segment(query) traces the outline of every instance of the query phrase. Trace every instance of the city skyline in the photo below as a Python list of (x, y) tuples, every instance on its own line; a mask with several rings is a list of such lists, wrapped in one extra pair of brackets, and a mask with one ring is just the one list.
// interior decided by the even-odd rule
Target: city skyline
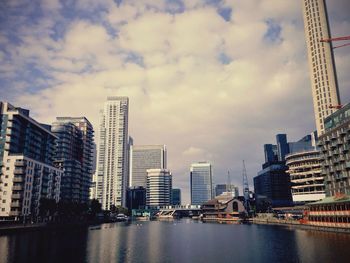
[[(229, 1), (188, 2), (174, 1), (171, 5), (153, 1), (121, 2), (117, 5), (107, 1), (97, 4), (92, 1), (78, 2), (73, 8), (58, 1), (46, 1), (40, 7), (32, 4), (26, 8), (18, 0), (5, 5), (7, 16), (0, 15), (4, 23), (0, 30), (4, 33), (0, 40), (0, 59), (2, 63), (0, 98), (15, 105), (30, 109), (34, 118), (41, 122), (52, 123), (57, 116), (85, 116), (92, 122), (98, 139), (98, 112), (107, 96), (128, 96), (130, 100), (130, 134), (135, 138), (135, 144), (167, 144), (169, 151), (168, 167), (173, 172), (173, 185), (181, 188), (184, 202), (189, 200), (188, 168), (191, 162), (209, 159), (213, 164), (213, 182), (224, 184), (227, 170), (231, 171), (233, 183), (241, 187), (241, 160), (246, 159), (250, 187), (262, 161), (261, 146), (278, 133), (288, 133), (292, 141), (313, 131), (315, 126), (302, 14), (302, 1), (260, 1), (257, 9), (252, 3)], [(349, 35), (348, 1), (328, 1), (328, 7), (332, 36)], [(350, 101), (350, 77), (346, 76), (350, 67), (348, 46), (334, 51), (341, 99), (344, 104)], [(70, 7), (74, 9), (74, 14), (69, 12)], [(39, 10), (43, 11), (41, 15), (35, 13)]]

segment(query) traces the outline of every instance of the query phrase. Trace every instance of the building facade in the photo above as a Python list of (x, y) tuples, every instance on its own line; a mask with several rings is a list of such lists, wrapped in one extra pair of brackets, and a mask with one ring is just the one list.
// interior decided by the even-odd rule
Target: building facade
[(290, 178), (288, 173), (286, 173), (287, 167), (284, 162), (278, 162), (271, 164), (267, 165), (263, 170), (259, 171), (257, 176), (254, 179), (254, 189), (257, 199), (265, 199), (269, 202), (271, 207), (277, 207), (288, 206), (292, 205), (291, 185)]
[(290, 175), (292, 196), (294, 203), (303, 203), (317, 201), (322, 200), (325, 196), (325, 191), (324, 178), (321, 172), (321, 158), (320, 153), (317, 149), (311, 150), (306, 151), (302, 151), (286, 155), (286, 164), (288, 167), (287, 173)]
[(93, 152), (94, 148), (93, 135), (93, 128), (89, 121), (84, 117), (75, 118), (69, 117), (58, 117), (52, 125), (52, 131), (58, 138), (56, 143), (55, 158), (55, 166), (64, 169), (64, 175), (61, 182), (61, 199), (63, 200), (81, 203), (87, 203), (89, 200), (89, 195), (92, 178), (93, 169)]
[(97, 199), (102, 205), (103, 209), (109, 210), (111, 206), (125, 206), (125, 197), (128, 184), (128, 117), (129, 101), (127, 97), (108, 97), (100, 116), (99, 142), (97, 158), (96, 189), (96, 195)]
[(258, 175), (253, 179), (254, 183), (254, 191), (256, 195), (257, 209), (259, 211), (270, 207), (287, 206), (292, 205), (291, 186), (290, 177), (288, 173), (286, 173), (287, 169), (285, 162), (285, 157), (290, 151), (291, 143), (288, 143), (287, 136), (286, 134), (276, 134), (276, 145), (268, 144), (264, 144), (264, 150), (265, 162), (262, 166), (262, 170), (258, 172)]
[(181, 189), (172, 189), (171, 201), (171, 205), (181, 205)]
[(232, 184), (217, 184), (215, 187), (215, 197), (220, 195), (224, 193), (231, 193), (231, 196), (234, 197), (238, 197), (239, 195), (239, 191), (238, 187)]
[(166, 150), (166, 145), (132, 145), (130, 148), (130, 173), (129, 180), (130, 178), (129, 185), (131, 187), (136, 187), (141, 186), (145, 188), (147, 187), (147, 169), (167, 169)]
[(147, 179), (146, 200), (147, 206), (166, 206), (171, 204), (172, 177), (170, 171), (165, 169), (148, 169), (147, 172)]
[(340, 100), (333, 52), (332, 49), (332, 43), (322, 42), (320, 40), (330, 38), (330, 31), (327, 14), (326, 0), (303, 0), (303, 7), (304, 27), (305, 31), (308, 57), (311, 83), (315, 118), (317, 131), (319, 135), (323, 134), (325, 130), (323, 122), (324, 118), (325, 118), (335, 111), (335, 109), (330, 107), (331, 105), (335, 106), (340, 104)]
[(0, 208), (0, 218), (8, 218), (17, 219), (21, 217), (35, 217), (39, 214), (40, 200), (44, 198), (48, 199), (52, 199), (58, 202), (60, 197), (60, 185), (63, 171), (53, 166), (54, 150), (56, 137), (50, 130), (50, 126), (38, 123), (29, 116), (29, 110), (22, 109), (14, 106), (6, 102), (0, 102)]
[(190, 178), (191, 200), (191, 205), (201, 205), (206, 202), (213, 198), (212, 175), (212, 165), (207, 162), (199, 162), (197, 163), (193, 163), (190, 168)]
[(322, 156), (322, 174), (325, 178), (326, 192), (326, 196), (334, 196), (341, 193), (342, 194), (350, 195), (350, 117), (350, 103), (349, 103), (328, 117), (324, 121), (325, 129), (325, 133), (319, 137), (319, 145)]
[(132, 188), (128, 188), (126, 196), (127, 200), (126, 202), (126, 206), (130, 211), (133, 209), (141, 209), (145, 207), (146, 205), (146, 188), (142, 187), (130, 187)]

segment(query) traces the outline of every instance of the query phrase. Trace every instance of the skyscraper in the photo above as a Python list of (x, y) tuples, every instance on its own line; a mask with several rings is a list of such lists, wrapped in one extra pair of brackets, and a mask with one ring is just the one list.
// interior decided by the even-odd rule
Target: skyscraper
[(125, 196), (128, 183), (128, 157), (127, 153), (128, 147), (128, 109), (129, 101), (127, 97), (108, 97), (100, 116), (100, 128), (98, 154), (97, 172), (96, 197), (102, 204), (102, 209), (110, 209), (111, 205), (118, 206), (120, 205), (125, 206)]
[(148, 169), (147, 172), (147, 178), (146, 201), (147, 206), (163, 206), (170, 205), (171, 203), (172, 178), (170, 171), (165, 169)]
[(129, 187), (136, 187), (141, 186), (146, 188), (147, 184), (147, 169), (167, 169), (166, 158), (166, 149), (165, 145), (134, 145), (130, 147), (130, 178)]
[(319, 135), (323, 134), (325, 129), (323, 125), (323, 120), (336, 110), (329, 107), (331, 105), (340, 105), (340, 100), (335, 66), (331, 43), (320, 42), (321, 39), (326, 39), (330, 38), (330, 32), (327, 14), (327, 10), (325, 0), (303, 0), (304, 29), (305, 29), (307, 47), (313, 100), (315, 118), (317, 131)]
[(200, 205), (212, 199), (213, 198), (212, 187), (212, 167), (210, 163), (206, 162), (199, 162), (191, 165), (190, 172), (190, 176), (191, 198), (191, 204), (196, 205)]
[(52, 126), (52, 132), (60, 138), (57, 141), (55, 155), (55, 165), (59, 167), (63, 167), (65, 171), (61, 184), (61, 198), (67, 200), (85, 203), (89, 202), (89, 193), (92, 179), (93, 169), (93, 157), (94, 145), (93, 136), (94, 132), (91, 123), (84, 117), (57, 117)]

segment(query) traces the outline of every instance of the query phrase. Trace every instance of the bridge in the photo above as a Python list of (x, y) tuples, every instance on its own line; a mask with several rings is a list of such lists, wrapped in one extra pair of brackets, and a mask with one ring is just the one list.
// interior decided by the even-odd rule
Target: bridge
[(164, 206), (159, 208), (158, 217), (160, 218), (164, 218), (183, 217), (188, 217), (199, 216), (201, 213), (201, 209), (200, 205), (179, 205), (175, 206)]

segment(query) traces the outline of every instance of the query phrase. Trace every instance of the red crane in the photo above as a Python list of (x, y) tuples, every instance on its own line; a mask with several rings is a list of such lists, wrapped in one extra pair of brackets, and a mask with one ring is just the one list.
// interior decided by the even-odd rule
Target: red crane
[[(340, 37), (325, 39), (321, 39), (320, 42), (325, 42), (329, 43), (333, 41), (343, 41), (350, 40), (350, 36), (342, 36), (344, 37)], [(347, 43), (339, 46), (333, 47), (333, 49), (342, 47), (347, 46), (349, 46), (350, 44), (350, 43)]]
[(330, 105), (327, 107), (331, 109), (332, 108), (337, 109), (341, 109), (343, 105)]

